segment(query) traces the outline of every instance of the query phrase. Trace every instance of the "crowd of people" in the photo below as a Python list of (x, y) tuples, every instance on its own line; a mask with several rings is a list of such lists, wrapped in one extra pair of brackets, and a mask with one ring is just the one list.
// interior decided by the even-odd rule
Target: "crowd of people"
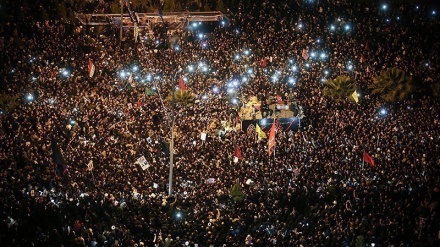
[[(186, 29), (173, 34), (177, 42), (158, 48), (154, 35), (142, 37), (135, 43), (132, 30), (125, 30), (123, 43), (119, 41), (119, 33), (102, 35), (73, 21), (63, 20), (36, 21), (30, 16), (23, 22), (5, 22), (0, 24), (1, 69), (1, 95), (15, 98), (19, 105), (0, 113), (0, 204), (0, 242), (2, 246), (347, 246), (436, 246), (440, 243), (439, 102), (429, 91), (430, 85), (439, 82), (439, 21), (433, 8), (411, 4), (387, 5), (365, 3), (361, 1), (281, 1), (276, 3), (262, 1), (231, 1), (228, 19), (221, 20), (206, 34), (205, 23), (189, 23)], [(277, 131), (274, 155), (268, 156), (268, 140), (258, 138), (255, 132), (233, 129), (217, 134), (221, 122), (235, 124), (237, 106), (231, 97), (245, 101), (253, 96), (263, 99), (279, 95), (302, 106), (304, 114), (299, 131)], [(412, 77), (417, 89), (403, 101), (387, 104), (377, 95), (371, 95), (368, 86), (381, 71), (392, 67), (400, 68)], [(176, 104), (172, 197), (168, 197), (169, 155), (171, 104), (166, 98), (181, 81), (196, 98), (193, 105)], [(350, 76), (359, 88), (360, 102), (336, 101), (323, 95), (324, 82), (340, 75)], [(233, 200), (231, 188), (237, 184), (244, 195), (241, 200)], [(363, 161), (364, 150), (374, 159), (374, 166)], [(234, 152), (238, 146), (242, 159), (234, 161)]]

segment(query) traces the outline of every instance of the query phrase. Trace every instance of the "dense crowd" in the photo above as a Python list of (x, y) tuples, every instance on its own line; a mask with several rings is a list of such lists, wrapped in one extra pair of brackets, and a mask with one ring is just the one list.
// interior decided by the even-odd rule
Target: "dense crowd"
[[(0, 74), (2, 95), (16, 96), (19, 103), (13, 110), (1, 112), (0, 145), (0, 220), (0, 242), (2, 246), (351, 246), (362, 242), (371, 246), (436, 246), (440, 245), (439, 101), (428, 92), (430, 84), (439, 81), (439, 20), (428, 6), (367, 4), (356, 1), (322, 1), (284, 1), (274, 4), (269, 1), (240, 1), (231, 5), (229, 19), (222, 20), (207, 34), (202, 31), (205, 23), (174, 34), (179, 40), (168, 48), (157, 48), (155, 37), (149, 36), (135, 43), (132, 30), (125, 30), (125, 39), (120, 45), (118, 32), (104, 36), (89, 28), (66, 20), (34, 21), (31, 17), (24, 23), (6, 22), (1, 24), (0, 45), (2, 52)], [(275, 156), (268, 156), (267, 139), (259, 140), (254, 132), (230, 129), (220, 136), (209, 127), (225, 122), (234, 123), (237, 105), (230, 102), (230, 89), (242, 102), (254, 96), (262, 100), (278, 95), (303, 107), (305, 116), (298, 131), (292, 132), (279, 131), (276, 136)], [(410, 74), (419, 88), (405, 100), (387, 105), (377, 96), (369, 95), (368, 86), (381, 71), (394, 66)], [(168, 198), (169, 153), (171, 104), (165, 99), (181, 77), (190, 92), (197, 96), (192, 106), (176, 105), (176, 125), (173, 196)], [(352, 77), (360, 90), (360, 102), (333, 100), (323, 95), (324, 82), (339, 75)], [(245, 195), (243, 200), (233, 200), (229, 194), (236, 183)], [(374, 158), (375, 166), (361, 162), (364, 149)], [(234, 163), (234, 149), (240, 148), (243, 159)], [(145, 157), (148, 168), (141, 168), (138, 158)], [(89, 75), (89, 60), (96, 66), (93, 76)], [(57, 155), (62, 155), (63, 164), (54, 164)], [(207, 133), (207, 140), (200, 140), (201, 133)], [(54, 155), (58, 147), (62, 153)]]

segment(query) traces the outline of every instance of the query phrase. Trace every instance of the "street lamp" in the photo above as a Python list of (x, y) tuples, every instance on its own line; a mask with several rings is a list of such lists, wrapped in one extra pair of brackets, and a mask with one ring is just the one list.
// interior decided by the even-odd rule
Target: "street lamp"
[(177, 74), (181, 72), (183, 70), (179, 69), (175, 74), (174, 76), (174, 80), (172, 82), (172, 89), (171, 87), (172, 93), (172, 112), (171, 119), (172, 117), (171, 128), (171, 132), (170, 151), (170, 160), (169, 175), (169, 179), (168, 196), (171, 197), (172, 195), (173, 172), (174, 154), (174, 135), (175, 117), (175, 113), (174, 109), (175, 103), (175, 84), (177, 76)]

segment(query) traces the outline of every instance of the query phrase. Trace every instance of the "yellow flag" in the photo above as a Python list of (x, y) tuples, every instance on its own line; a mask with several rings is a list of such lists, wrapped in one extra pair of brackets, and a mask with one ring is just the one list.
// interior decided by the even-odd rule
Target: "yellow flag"
[(267, 137), (266, 133), (262, 130), (258, 124), (256, 124), (256, 132), (258, 135), (258, 137), (262, 139), (267, 138)]
[(358, 97), (358, 96), (356, 89), (351, 95), (351, 96), (354, 100), (357, 104), (359, 100)]

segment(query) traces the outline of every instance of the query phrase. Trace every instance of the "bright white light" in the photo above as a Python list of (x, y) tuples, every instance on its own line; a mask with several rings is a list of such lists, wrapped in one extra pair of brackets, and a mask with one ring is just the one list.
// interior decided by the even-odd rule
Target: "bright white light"
[(331, 31), (334, 31), (335, 30), (335, 26), (333, 25), (331, 25), (330, 28)]
[(292, 71), (296, 72), (298, 69), (298, 67), (294, 65), (293, 67), (292, 65)]
[(268, 119), (265, 118), (261, 119), (260, 123), (262, 126), (266, 126), (267, 124), (267, 120)]
[(247, 72), (248, 74), (252, 74), (253, 73), (253, 69), (252, 68), (248, 68)]
[(326, 55), (323, 51), (320, 55), (320, 58), (323, 59), (327, 56)]
[(344, 27), (346, 31), (349, 31), (350, 29), (350, 25), (346, 24)]
[(315, 52), (311, 52), (310, 56), (313, 58), (316, 57), (316, 53)]
[(327, 80), (325, 78), (321, 78), (320, 80), (321, 82), (325, 82)]
[(347, 69), (351, 71), (352, 69), (353, 71), (353, 65), (349, 64), (347, 67)]
[(398, 15), (397, 20), (400, 20), (400, 17)]
[(434, 9), (432, 12), (432, 15), (436, 15), (436, 11)]
[(26, 95), (26, 100), (29, 101), (33, 101), (34, 99), (34, 98), (33, 94), (29, 93), (27, 94)]
[(316, 43), (320, 43), (320, 39), (318, 38), (316, 41)]
[(197, 27), (199, 25), (195, 22), (193, 22), (192, 25), (193, 27)]
[(328, 69), (327, 71), (326, 69), (324, 72), (325, 75), (328, 75), (329, 73)]
[(199, 39), (203, 39), (204, 38), (204, 34), (203, 33), (199, 33), (198, 35)]
[(202, 97), (203, 100), (207, 100), (208, 99), (208, 95), (204, 94)]
[(293, 62), (293, 59), (289, 59), (289, 63), (292, 64), (293, 64), (294, 60)]
[(176, 217), (180, 219), (182, 216), (182, 215), (179, 211), (177, 214), (176, 212)]
[(429, 67), (429, 63), (425, 63), (425, 66), (428, 67)]
[(148, 74), (146, 78), (147, 81), (151, 81), (153, 78), (151, 74)]
[(251, 55), (250, 54), (250, 51), (249, 50), (245, 50), (244, 54), (247, 56)]
[(77, 112), (79, 110), (76, 108), (77, 107), (73, 108), (73, 112)]
[(205, 66), (204, 62), (199, 62), (198, 65), (200, 68), (204, 67)]
[(157, 40), (154, 42), (158, 45), (160, 42), (161, 41)]
[(238, 54), (237, 53), (234, 57), (235, 60), (240, 60), (240, 55)]
[(189, 72), (193, 72), (194, 71), (194, 67), (191, 65), (189, 65), (188, 68)]
[(208, 71), (208, 67), (207, 66), (203, 66), (202, 69), (203, 72), (207, 72)]
[(75, 125), (76, 121), (72, 119), (69, 121), (69, 123), (71, 126)]
[(380, 111), (380, 114), (384, 116), (385, 115), (387, 114), (387, 110), (384, 108), (383, 107)]
[(214, 86), (212, 90), (213, 90), (213, 93), (217, 94), (219, 92), (219, 88), (216, 86)]
[(306, 62), (305, 67), (309, 68), (311, 66), (309, 65), (311, 64), (307, 63)]
[(65, 68), (62, 72), (62, 75), (65, 77), (69, 76), (69, 71), (66, 69)]
[(248, 80), (249, 79), (245, 76), (242, 77), (242, 82), (247, 82)]
[(237, 98), (233, 98), (231, 101), (232, 104), (237, 104), (238, 102)]
[(183, 81), (186, 82), (188, 82), (188, 78), (187, 77), (183, 77)]
[(141, 79), (141, 83), (145, 83), (145, 79)]
[(271, 77), (272, 81), (272, 82), (276, 82), (278, 79), (279, 78), (275, 75), (274, 75)]
[(382, 5), (382, 10), (387, 10), (388, 6), (385, 4)]
[(228, 94), (232, 94), (236, 92), (235, 91), (233, 88), (228, 88), (227, 91)]
[(32, 81), (33, 79), (34, 81), (38, 79), (36, 77), (32, 77)]
[(134, 65), (132, 69), (133, 72), (139, 71), (137, 70), (139, 69), (137, 65)]
[(205, 48), (207, 47), (207, 43), (202, 43), (202, 47)]
[(237, 80), (233, 80), (232, 83), (233, 88), (234, 87), (238, 87), (239, 86), (239, 82)]
[(179, 45), (175, 45), (174, 48), (175, 51), (180, 51), (180, 49)]
[(55, 102), (55, 100), (53, 99), (49, 99), (49, 103), (52, 104), (56, 103)]
[(227, 23), (225, 21), (221, 21), (221, 25), (223, 26)]
[(291, 77), (288, 79), (288, 82), (291, 84), (295, 84), (296, 81), (295, 78)]
[(302, 29), (303, 28), (303, 24), (301, 23), (299, 23), (298, 26), (299, 29)]
[(126, 73), (125, 71), (121, 71), (120, 73), (120, 77), (123, 78), (125, 78), (127, 74)]

